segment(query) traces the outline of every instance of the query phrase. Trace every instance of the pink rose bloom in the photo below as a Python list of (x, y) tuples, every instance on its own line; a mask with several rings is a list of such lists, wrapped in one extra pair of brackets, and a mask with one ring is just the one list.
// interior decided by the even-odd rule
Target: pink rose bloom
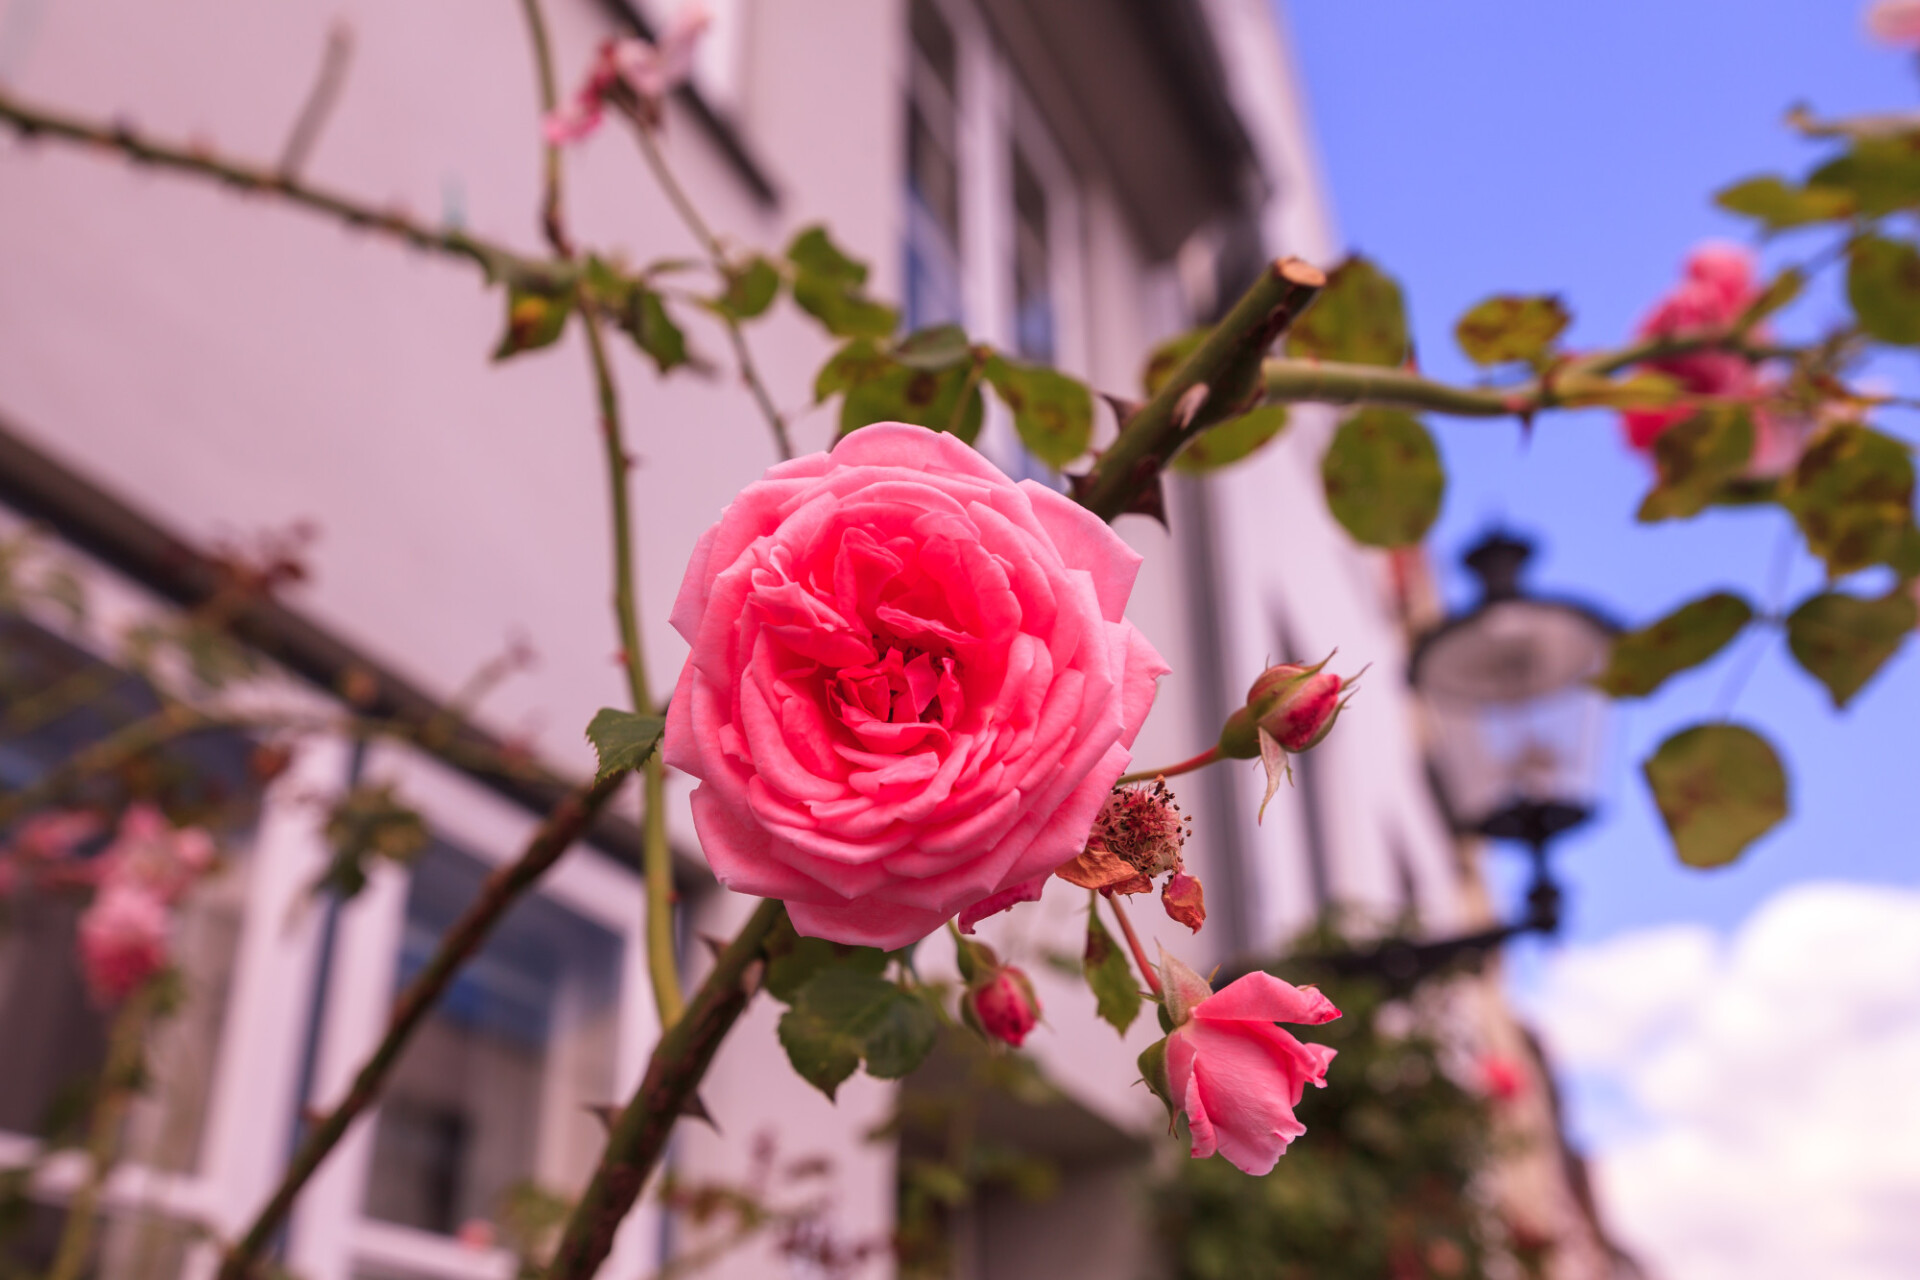
[(78, 922), (78, 941), (82, 970), (94, 998), (103, 1005), (120, 1001), (167, 964), (170, 916), (166, 903), (151, 888), (132, 883), (114, 883), (102, 888)]
[(1515, 1100), (1524, 1092), (1526, 1085), (1526, 1075), (1521, 1065), (1505, 1055), (1490, 1053), (1481, 1058), (1479, 1062), (1480, 1083), (1488, 1096), (1503, 1102)]
[(1123, 615), (1140, 559), (1098, 517), (1034, 481), (1016, 484), (954, 436), (894, 422), (859, 429), (828, 452), (777, 465), (738, 496), (696, 546), (670, 620), (692, 648), (670, 704), (664, 744), (665, 762), (702, 780), (691, 796), (695, 828), (718, 880), (738, 892), (783, 899), (798, 932), (851, 944), (899, 948), (983, 899), (1032, 897), (1053, 869), (1079, 854), (1147, 713), (1165, 663)]
[(216, 852), (211, 838), (202, 828), (175, 828), (155, 806), (144, 802), (131, 805), (123, 815), (112, 844), (101, 853), (100, 879), (103, 887), (119, 884), (137, 885), (156, 895), (165, 906), (176, 902), (193, 883), (213, 867)]
[[(1643, 320), (1635, 335), (1640, 338), (1679, 337), (1722, 330), (1734, 323), (1760, 295), (1752, 254), (1737, 246), (1709, 242), (1695, 249), (1686, 262), (1684, 278)], [(1643, 368), (1672, 377), (1683, 391), (1694, 395), (1722, 397), (1753, 397), (1761, 391), (1760, 375), (1749, 360), (1729, 352), (1701, 352), (1646, 363)], [(1681, 405), (1668, 408), (1623, 412), (1622, 422), (1632, 448), (1645, 451), (1666, 430), (1691, 416), (1694, 411)]]
[(1920, 0), (1879, 0), (1866, 10), (1865, 21), (1869, 34), (1878, 41), (1889, 45), (1920, 46)]
[(1249, 973), (1215, 993), (1204, 979), (1177, 959), (1163, 956), (1162, 973), (1168, 1011), (1176, 1025), (1167, 1042), (1166, 1067), (1172, 1105), (1186, 1113), (1191, 1136), (1191, 1156), (1201, 1159), (1217, 1153), (1244, 1172), (1258, 1177), (1271, 1171), (1292, 1140), (1306, 1131), (1293, 1114), (1308, 1082), (1324, 1088), (1326, 1070), (1336, 1051), (1323, 1045), (1303, 1044), (1274, 1023), (1321, 1024), (1341, 1014), (1317, 989), (1296, 987), (1263, 972)]

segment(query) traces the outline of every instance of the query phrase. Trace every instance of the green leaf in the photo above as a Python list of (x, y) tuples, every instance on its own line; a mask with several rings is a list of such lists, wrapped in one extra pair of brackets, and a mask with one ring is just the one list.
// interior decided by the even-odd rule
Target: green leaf
[(1854, 206), (1850, 211), (1872, 217), (1920, 206), (1920, 140), (1911, 135), (1857, 139), (1851, 150), (1815, 170), (1808, 180), (1810, 189), (1835, 192)]
[(795, 273), (793, 292), (794, 301), (836, 336), (884, 338), (892, 334), (898, 323), (898, 313), (892, 308), (869, 298), (863, 292), (868, 273), (867, 267), (849, 257), (831, 242), (824, 229), (817, 226), (804, 229), (788, 247), (787, 258)]
[(1715, 195), (1715, 202), (1726, 211), (1760, 221), (1769, 232), (1828, 221), (1843, 220), (1851, 215), (1855, 202), (1848, 193), (1828, 187), (1796, 187), (1774, 174), (1744, 180), (1724, 188)]
[(550, 346), (560, 338), (573, 306), (573, 295), (569, 293), (545, 293), (514, 287), (507, 291), (506, 328), (491, 357), (496, 362), (520, 353)]
[(640, 768), (658, 745), (664, 731), (664, 719), (659, 716), (642, 715), (613, 708), (602, 708), (592, 719), (585, 733), (596, 750), (599, 764), (596, 780), (604, 779), (613, 774)]
[(1148, 398), (1156, 395), (1177, 370), (1204, 342), (1212, 332), (1212, 328), (1202, 327), (1166, 340), (1154, 347), (1142, 374), (1144, 392)]
[(1570, 324), (1571, 317), (1558, 297), (1497, 295), (1479, 303), (1458, 320), (1454, 334), (1463, 352), (1476, 363), (1485, 367), (1511, 362), (1536, 363), (1546, 357), (1555, 342)]
[(1911, 244), (1868, 234), (1854, 241), (1849, 252), (1847, 295), (1863, 330), (1873, 338), (1895, 345), (1920, 346), (1920, 252)]
[(846, 391), (862, 382), (883, 374), (896, 365), (872, 338), (853, 338), (842, 346), (818, 372), (814, 385), (815, 402), (823, 402), (835, 394)]
[(684, 334), (668, 313), (663, 296), (655, 291), (636, 285), (619, 325), (654, 362), (659, 373), (663, 375), (675, 368), (690, 363)]
[(1653, 443), (1652, 453), (1657, 473), (1656, 485), (1645, 498), (1636, 516), (1641, 523), (1695, 516), (1711, 503), (1723, 486), (1739, 477), (1750, 461), (1754, 443), (1754, 430), (1750, 416), (1744, 410), (1716, 408), (1702, 411), (1663, 432)]
[(1807, 283), (1807, 275), (1799, 267), (1787, 267), (1773, 278), (1735, 323), (1737, 328), (1743, 331), (1778, 312), (1796, 300), (1803, 292)]
[(715, 302), (715, 309), (736, 321), (751, 319), (763, 314), (772, 304), (777, 296), (782, 280), (779, 270), (764, 256), (755, 255), (743, 266), (735, 266), (728, 271), (726, 292)]
[(1089, 908), (1087, 937), (1083, 959), (1083, 969), (1088, 983), (1096, 998), (1098, 1015), (1124, 1035), (1139, 1013), (1142, 996), (1129, 959), (1100, 921), (1096, 906)]
[(1017, 433), (1029, 454), (1057, 470), (1085, 453), (1092, 440), (1093, 399), (1086, 385), (1056, 370), (1042, 366), (1018, 364), (994, 355), (986, 361), (985, 374), (999, 398), (1011, 408)]
[(1206, 429), (1177, 454), (1170, 465), (1174, 470), (1189, 473), (1203, 473), (1223, 467), (1250, 455), (1279, 435), (1288, 423), (1287, 406), (1278, 404), (1264, 406)]
[(765, 982), (768, 992), (783, 1003), (791, 1004), (805, 985), (818, 973), (829, 967), (840, 966), (876, 975), (885, 971), (889, 955), (877, 948), (847, 945), (817, 938), (799, 937), (788, 923), (769, 941), (766, 952), (768, 960)]
[(973, 353), (965, 331), (957, 325), (946, 324), (918, 330), (901, 340), (894, 348), (893, 357), (897, 362), (911, 369), (927, 371), (941, 371), (970, 361)]
[(870, 1073), (883, 1078), (898, 1078), (912, 1072), (931, 1050), (938, 1034), (938, 1017), (923, 998), (875, 974), (854, 967), (837, 965), (821, 969), (799, 989), (790, 1008), (779, 1022), (778, 1035), (796, 1071), (831, 1098), (865, 1057)]
[(1920, 620), (1920, 609), (1908, 591), (1898, 587), (1887, 595), (1873, 599), (1828, 592), (1815, 595), (1799, 605), (1787, 619), (1788, 646), (1799, 664), (1826, 687), (1836, 709), (1843, 709), (1904, 642)]
[(1899, 557), (1910, 541), (1915, 467), (1904, 443), (1859, 424), (1846, 423), (1829, 429), (1809, 443), (1783, 485), (1780, 500), (1794, 518), (1811, 550), (1826, 562), (1829, 574), (1835, 577)]
[(971, 445), (977, 436), (984, 417), (984, 402), (977, 379), (966, 365), (935, 372), (920, 370), (889, 362), (845, 391), (840, 414), (840, 437), (874, 422), (903, 421), (950, 433)]
[(1766, 740), (1749, 729), (1725, 723), (1692, 727), (1668, 738), (1642, 768), (1681, 861), (1700, 869), (1732, 863), (1749, 844), (1781, 821), (1788, 812), (1788, 783), (1778, 757)]
[(1404, 364), (1410, 347), (1403, 295), (1397, 283), (1366, 258), (1354, 254), (1331, 272), (1326, 286), (1310, 308), (1292, 325), (1287, 346), (1292, 355), (1335, 361), (1392, 366)]
[(404, 864), (419, 854), (429, 844), (429, 831), (422, 816), (401, 800), (393, 783), (359, 783), (340, 796), (329, 811), (324, 830), (333, 854), (314, 888), (333, 891), (344, 900), (355, 896), (366, 887), (369, 862), (376, 858)]
[(1399, 410), (1368, 408), (1350, 416), (1341, 425), (1322, 462), (1322, 476), (1329, 509), (1356, 542), (1377, 547), (1394, 547), (1418, 543), (1439, 514), (1446, 479), (1434, 442), (1419, 419)]
[(1718, 592), (1688, 603), (1646, 627), (1621, 635), (1615, 640), (1607, 669), (1593, 681), (1596, 687), (1615, 697), (1647, 697), (1673, 675), (1707, 661), (1733, 640), (1752, 619), (1753, 609), (1742, 597), (1726, 592)]

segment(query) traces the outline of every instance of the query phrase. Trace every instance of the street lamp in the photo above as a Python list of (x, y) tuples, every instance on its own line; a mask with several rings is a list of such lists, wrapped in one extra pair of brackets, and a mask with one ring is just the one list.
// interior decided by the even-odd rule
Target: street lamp
[(1591, 607), (1570, 600), (1529, 595), (1519, 581), (1533, 547), (1523, 540), (1496, 531), (1463, 557), (1482, 584), (1482, 598), (1470, 611), (1445, 620), (1418, 640), (1410, 660), (1409, 681), (1428, 707), (1433, 722), (1432, 764), (1442, 805), (1457, 833), (1523, 844), (1532, 862), (1526, 913), (1519, 919), (1461, 936), (1423, 941), (1392, 939), (1368, 948), (1302, 957), (1341, 973), (1371, 973), (1407, 985), (1463, 959), (1477, 959), (1523, 933), (1558, 931), (1561, 896), (1547, 860), (1552, 839), (1590, 819), (1595, 808), (1610, 701), (1590, 683), (1607, 665), (1617, 626)]
[(1547, 846), (1556, 836), (1587, 821), (1594, 812), (1610, 701), (1589, 682), (1605, 669), (1617, 627), (1593, 608), (1575, 601), (1530, 595), (1519, 580), (1533, 549), (1528, 542), (1496, 531), (1470, 550), (1463, 559), (1482, 584), (1482, 599), (1467, 613), (1445, 620), (1418, 641), (1410, 661), (1409, 681), (1427, 704), (1435, 731), (1433, 763), (1442, 804), (1458, 832), (1524, 844), (1533, 863), (1527, 927), (1551, 934), (1558, 926), (1559, 895), (1547, 863)]

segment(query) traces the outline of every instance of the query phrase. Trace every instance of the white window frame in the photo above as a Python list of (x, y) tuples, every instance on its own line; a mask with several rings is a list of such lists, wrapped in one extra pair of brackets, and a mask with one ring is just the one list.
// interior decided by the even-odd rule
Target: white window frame
[[(1042, 185), (1047, 204), (1050, 293), (1054, 308), (1055, 366), (1085, 378), (1090, 362), (1085, 312), (1084, 214), (1078, 183), (1071, 168), (980, 13), (964, 0), (927, 0), (953, 31), (956, 47), (956, 159), (959, 187), (959, 250), (963, 320), (971, 337), (1013, 354), (1015, 347), (1013, 147), (1018, 146)], [(979, 442), (981, 450), (1016, 477), (1034, 465), (1025, 458), (1004, 407), (989, 397), (989, 409)], [(899, 37), (906, 45), (903, 67), (917, 57), (902, 11)], [(901, 85), (902, 103), (911, 86)]]
[[(356, 1121), (295, 1211), (288, 1253), (289, 1267), (307, 1280), (350, 1280), (361, 1265), (428, 1280), (507, 1280), (514, 1272), (514, 1258), (503, 1249), (478, 1249), (441, 1235), (368, 1217), (363, 1211), (378, 1106)], [(409, 878), (407, 869), (387, 864), (372, 867), (367, 888), (341, 911), (331, 980), (321, 1015), (313, 1100), (324, 1109), (342, 1097), (385, 1031), (401, 946)], [(659, 1028), (650, 1000), (643, 938), (644, 892), (636, 874), (593, 849), (578, 846), (543, 877), (535, 893), (620, 937), (622, 952), (613, 1104), (624, 1101), (638, 1083)], [(491, 868), (515, 860), (541, 819), (417, 750), (382, 742), (367, 751), (361, 777), (393, 784), (436, 834)], [(608, 1274), (647, 1274), (660, 1240), (658, 1210), (648, 1203), (631, 1214), (616, 1239)]]

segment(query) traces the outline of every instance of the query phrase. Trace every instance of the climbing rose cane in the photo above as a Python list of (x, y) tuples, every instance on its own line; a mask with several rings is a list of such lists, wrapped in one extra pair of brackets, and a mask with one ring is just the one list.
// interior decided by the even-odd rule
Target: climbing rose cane
[(1341, 1014), (1317, 989), (1295, 987), (1261, 971), (1247, 974), (1216, 993), (1202, 977), (1175, 957), (1162, 955), (1161, 975), (1173, 1033), (1142, 1055), (1141, 1066), (1149, 1082), (1173, 1110), (1186, 1113), (1194, 1159), (1219, 1154), (1248, 1175), (1268, 1174), (1292, 1140), (1307, 1130), (1293, 1115), (1308, 1082), (1324, 1088), (1326, 1070), (1336, 1051), (1323, 1045), (1304, 1044), (1274, 1024), (1280, 1021), (1319, 1025)]
[(669, 707), (665, 762), (702, 780), (691, 796), (696, 832), (718, 879), (735, 891), (782, 899), (801, 934), (888, 948), (906, 945), (962, 911), (962, 921), (1037, 895), (1052, 869), (1079, 854), (1147, 713), (1165, 663), (1123, 615), (1140, 558), (1095, 516), (1041, 484), (1013, 482), (954, 436), (903, 424), (876, 424), (849, 435), (832, 451), (779, 464), (738, 496), (696, 546), (670, 620), (692, 648)]

